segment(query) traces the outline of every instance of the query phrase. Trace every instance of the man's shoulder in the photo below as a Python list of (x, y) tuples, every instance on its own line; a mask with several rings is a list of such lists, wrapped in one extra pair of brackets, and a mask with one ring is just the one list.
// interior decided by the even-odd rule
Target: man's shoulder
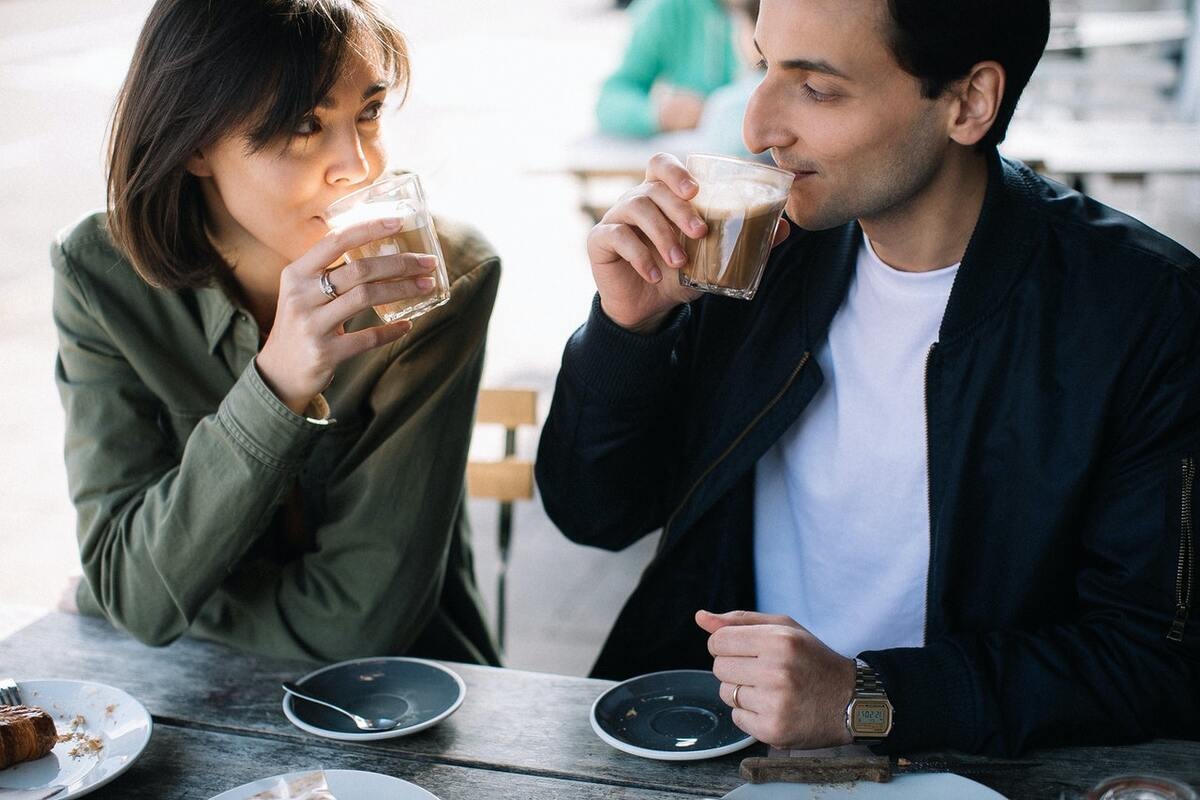
[(1009, 167), (1026, 188), (1025, 200), (1047, 227), (1051, 242), (1060, 248), (1061, 257), (1087, 267), (1099, 278), (1109, 271), (1125, 279), (1138, 277), (1151, 280), (1163, 277), (1163, 272), (1178, 273), (1186, 280), (1200, 281), (1200, 259), (1181, 244), (1131, 216), (1067, 186), (1037, 174), (1022, 164), (1009, 162)]

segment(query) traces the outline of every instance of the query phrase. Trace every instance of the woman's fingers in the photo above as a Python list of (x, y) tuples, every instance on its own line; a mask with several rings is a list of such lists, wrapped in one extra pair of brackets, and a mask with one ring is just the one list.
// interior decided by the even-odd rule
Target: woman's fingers
[(341, 266), (329, 270), (328, 277), (337, 294), (344, 294), (358, 285), (374, 282), (426, 275), (432, 275), (437, 265), (436, 255), (404, 253), (352, 260)]
[(402, 320), (394, 323), (381, 325), (350, 333), (338, 334), (330, 346), (335, 360), (339, 363), (365, 352), (391, 343), (402, 338), (412, 330), (413, 324), (410, 320)]
[(402, 228), (403, 218), (380, 218), (352, 224), (332, 230), (289, 267), (305, 275), (317, 275), (331, 264), (337, 261), (347, 252), (376, 240), (395, 234)]
[(340, 294), (335, 300), (329, 301), (312, 312), (319, 329), (333, 331), (341, 323), (368, 308), (383, 305), (430, 294), (434, 289), (437, 280), (431, 274), (384, 281), (377, 281), (359, 284)]

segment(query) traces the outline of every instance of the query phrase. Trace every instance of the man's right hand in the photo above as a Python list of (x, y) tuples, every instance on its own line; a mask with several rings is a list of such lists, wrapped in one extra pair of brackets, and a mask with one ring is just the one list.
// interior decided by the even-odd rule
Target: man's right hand
[(680, 231), (692, 239), (702, 238), (708, 229), (688, 201), (698, 193), (698, 185), (677, 158), (660, 152), (649, 163), (644, 182), (628, 192), (609, 210), (588, 235), (587, 248), (594, 278), (605, 314), (619, 326), (638, 333), (654, 333), (673, 308), (698, 298), (701, 293), (680, 285), (677, 272), (687, 262), (680, 241)]

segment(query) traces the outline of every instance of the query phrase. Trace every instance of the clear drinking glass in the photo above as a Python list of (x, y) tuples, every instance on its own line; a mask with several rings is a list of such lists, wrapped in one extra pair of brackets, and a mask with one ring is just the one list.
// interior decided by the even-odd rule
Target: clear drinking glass
[[(346, 253), (348, 261), (372, 257), (405, 253), (432, 254), (438, 261), (434, 273), (434, 286), (427, 294), (375, 307), (376, 314), (386, 323), (415, 318), (447, 302), (451, 296), (445, 261), (418, 175), (410, 173), (383, 178), (338, 200), (325, 210), (323, 217), (332, 228), (372, 219), (385, 218), (401, 218), (402, 224), (396, 232)], [(336, 284), (336, 272), (331, 278)]]
[(784, 209), (794, 177), (793, 173), (763, 164), (725, 156), (694, 154), (687, 158), (686, 167), (699, 186), (698, 195), (690, 202), (709, 228), (706, 236), (698, 240), (680, 236), (689, 263), (679, 271), (680, 284), (703, 291), (748, 300), (756, 293), (769, 254), (776, 227)]

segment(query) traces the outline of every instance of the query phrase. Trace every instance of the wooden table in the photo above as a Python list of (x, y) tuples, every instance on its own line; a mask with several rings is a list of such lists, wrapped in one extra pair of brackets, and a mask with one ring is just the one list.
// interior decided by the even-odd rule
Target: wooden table
[[(123, 689), (144, 703), (156, 723), (149, 747), (127, 773), (92, 795), (97, 800), (171, 797), (201, 800), (260, 777), (306, 768), (359, 769), (392, 774), (425, 787), (445, 800), (470, 798), (679, 800), (684, 797), (718, 797), (741, 784), (737, 772), (741, 757), (763, 753), (760, 747), (712, 761), (674, 763), (651, 761), (620, 753), (600, 741), (589, 728), (588, 712), (592, 702), (611, 683), (581, 678), (453, 664), (467, 684), (467, 700), (453, 716), (427, 731), (398, 739), (350, 743), (321, 739), (294, 728), (282, 715), (280, 682), (311, 671), (311, 663), (251, 657), (213, 644), (183, 639), (164, 649), (147, 648), (100, 620), (52, 612), (0, 642), (0, 676), (97, 680)], [(922, 758), (955, 758), (956, 770), (1011, 797), (1059, 798), (1060, 792), (1078, 792), (1115, 773), (1151, 771), (1200, 785), (1200, 742), (1160, 741), (1122, 748), (1076, 748), (1036, 752), (1017, 762), (925, 754)]]

